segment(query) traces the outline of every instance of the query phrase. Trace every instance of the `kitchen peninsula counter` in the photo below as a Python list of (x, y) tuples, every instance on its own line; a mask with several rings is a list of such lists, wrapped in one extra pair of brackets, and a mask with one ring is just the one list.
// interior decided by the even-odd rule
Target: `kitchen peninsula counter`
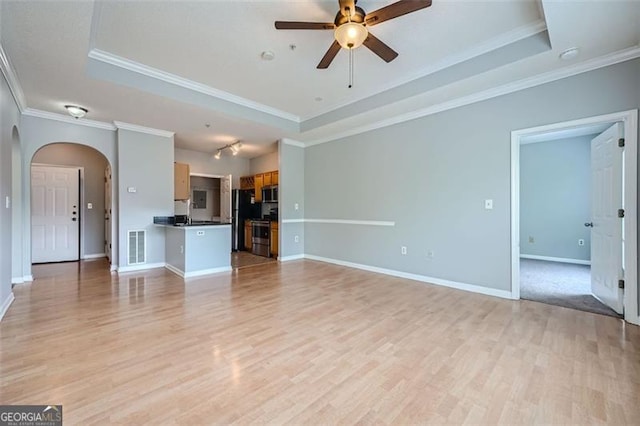
[(185, 278), (193, 277), (227, 271), (231, 271), (231, 223), (203, 223), (180, 226), (172, 225), (157, 225), (165, 228), (166, 241), (165, 246), (165, 260), (167, 269)]

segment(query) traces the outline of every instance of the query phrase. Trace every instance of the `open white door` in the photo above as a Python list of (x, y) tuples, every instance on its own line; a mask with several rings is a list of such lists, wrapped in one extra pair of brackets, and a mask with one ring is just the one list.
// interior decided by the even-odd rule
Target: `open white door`
[(220, 218), (221, 222), (232, 223), (232, 212), (231, 208), (232, 204), (232, 175), (226, 175), (220, 179)]
[(68, 261), (79, 260), (79, 169), (75, 168), (40, 166), (32, 166), (31, 173), (32, 193), (32, 263)]
[(105, 170), (105, 192), (104, 231), (105, 235), (104, 244), (104, 252), (109, 260), (110, 262), (112, 258), (111, 251), (111, 227), (111, 214), (112, 206), (111, 197), (112, 185), (111, 168), (109, 164)]
[(623, 314), (623, 290), (618, 287), (618, 280), (623, 279), (623, 255), (622, 250), (623, 220), (618, 215), (618, 209), (623, 208), (623, 181), (622, 172), (624, 148), (618, 146), (618, 141), (622, 136), (622, 126), (618, 122), (591, 141), (592, 203), (591, 211), (592, 222), (586, 225), (591, 227), (591, 281), (592, 293), (600, 300), (618, 313)]

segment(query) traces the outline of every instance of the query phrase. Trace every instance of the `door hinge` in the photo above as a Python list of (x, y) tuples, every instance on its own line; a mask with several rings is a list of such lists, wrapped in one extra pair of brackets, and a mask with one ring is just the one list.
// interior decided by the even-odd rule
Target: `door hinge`
[(624, 289), (625, 287), (625, 281), (623, 279), (619, 279), (621, 280), (618, 280), (618, 288), (620, 289)]
[(619, 138), (618, 141), (618, 146), (621, 147), (625, 147), (625, 139), (623, 138)]
[(623, 209), (618, 209), (618, 217), (620, 218), (624, 218), (625, 214), (625, 210)]

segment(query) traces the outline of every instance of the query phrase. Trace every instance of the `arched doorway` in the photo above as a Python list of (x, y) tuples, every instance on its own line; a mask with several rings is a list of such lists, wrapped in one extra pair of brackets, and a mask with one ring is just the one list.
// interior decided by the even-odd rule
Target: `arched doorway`
[(11, 178), (12, 186), (12, 234), (12, 246), (11, 250), (12, 256), (11, 270), (12, 284), (20, 283), (24, 282), (24, 275), (22, 258), (23, 250), (23, 234), (22, 193), (23, 195), (22, 185), (23, 181), (22, 176), (22, 154), (20, 136), (18, 129), (15, 125), (12, 130), (12, 155), (11, 168), (12, 174)]
[[(111, 199), (110, 195), (105, 198), (105, 171), (111, 168), (109, 161), (101, 152), (92, 147), (78, 143), (54, 142), (43, 146), (36, 151), (31, 160), (31, 234), (31, 257), (33, 263), (51, 262), (68, 260), (111, 259), (111, 250), (106, 241), (110, 240), (111, 226), (105, 227), (105, 199)], [(55, 221), (60, 219), (44, 214), (49, 210), (42, 207), (47, 203), (53, 203), (52, 197), (44, 195), (54, 190), (66, 201), (58, 206), (66, 216), (64, 226), (57, 226)], [(50, 243), (56, 239), (65, 243), (57, 245)], [(56, 179), (65, 184), (51, 183)], [(65, 176), (70, 177), (67, 181)]]

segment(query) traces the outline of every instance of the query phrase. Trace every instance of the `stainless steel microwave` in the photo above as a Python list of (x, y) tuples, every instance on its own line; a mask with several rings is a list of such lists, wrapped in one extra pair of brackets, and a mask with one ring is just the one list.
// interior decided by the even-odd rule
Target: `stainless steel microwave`
[(271, 186), (266, 186), (262, 188), (262, 201), (265, 202), (277, 202), (278, 200), (278, 185), (269, 185)]

